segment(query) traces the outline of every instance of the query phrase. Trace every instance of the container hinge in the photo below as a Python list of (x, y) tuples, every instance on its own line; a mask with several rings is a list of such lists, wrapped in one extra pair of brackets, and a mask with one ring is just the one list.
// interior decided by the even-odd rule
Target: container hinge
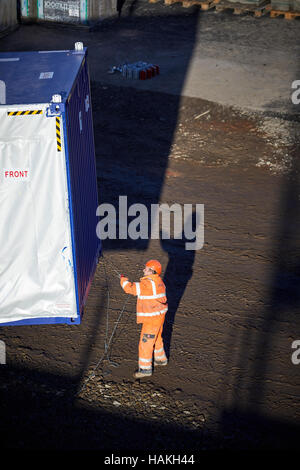
[(57, 94), (52, 96), (52, 100), (49, 104), (49, 106), (50, 107), (46, 108), (46, 115), (47, 117), (60, 116), (65, 112), (65, 105), (62, 101), (61, 95)]

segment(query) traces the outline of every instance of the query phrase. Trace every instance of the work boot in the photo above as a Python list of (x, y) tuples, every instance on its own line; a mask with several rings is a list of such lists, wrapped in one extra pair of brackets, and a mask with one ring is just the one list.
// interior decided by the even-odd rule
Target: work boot
[(157, 366), (166, 366), (168, 364), (168, 360), (167, 359), (162, 361), (160, 360), (154, 360), (154, 365)]
[(137, 378), (139, 378), (148, 377), (152, 375), (152, 371), (151, 369), (147, 370), (149, 369), (141, 369), (137, 370), (134, 374), (134, 377)]

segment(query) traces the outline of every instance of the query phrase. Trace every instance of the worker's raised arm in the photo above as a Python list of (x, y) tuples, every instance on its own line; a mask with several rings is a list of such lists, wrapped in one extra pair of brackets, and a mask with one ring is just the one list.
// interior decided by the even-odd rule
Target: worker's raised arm
[(138, 282), (130, 282), (127, 277), (121, 276), (120, 278), (120, 282), (121, 286), (126, 293), (136, 296), (139, 292), (139, 286), (137, 286)]

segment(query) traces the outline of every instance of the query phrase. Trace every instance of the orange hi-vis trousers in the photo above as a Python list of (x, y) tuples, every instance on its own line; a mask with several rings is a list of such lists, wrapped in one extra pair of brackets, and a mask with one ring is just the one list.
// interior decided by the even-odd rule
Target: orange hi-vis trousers
[(163, 325), (165, 317), (165, 315), (161, 315), (159, 319), (155, 323), (151, 322), (144, 322), (142, 326), (140, 337), (139, 346), (139, 369), (152, 370), (153, 354), (155, 360), (162, 361), (168, 360), (165, 354), (162, 336)]

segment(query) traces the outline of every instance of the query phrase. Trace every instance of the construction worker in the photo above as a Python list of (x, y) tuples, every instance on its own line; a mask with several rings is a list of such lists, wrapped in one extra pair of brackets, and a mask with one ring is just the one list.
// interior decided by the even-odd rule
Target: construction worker
[(152, 361), (154, 352), (154, 365), (160, 365), (165, 366), (168, 362), (164, 349), (162, 335), (163, 326), (166, 313), (168, 309), (165, 285), (160, 276), (162, 269), (161, 264), (156, 260), (151, 260), (147, 262), (143, 271), (144, 275), (139, 282), (129, 282), (128, 278), (122, 275), (120, 277), (120, 282), (121, 286), (126, 293), (137, 296), (137, 324), (142, 323), (139, 345), (139, 353), (138, 370), (134, 375), (135, 378), (147, 377), (152, 375)]

